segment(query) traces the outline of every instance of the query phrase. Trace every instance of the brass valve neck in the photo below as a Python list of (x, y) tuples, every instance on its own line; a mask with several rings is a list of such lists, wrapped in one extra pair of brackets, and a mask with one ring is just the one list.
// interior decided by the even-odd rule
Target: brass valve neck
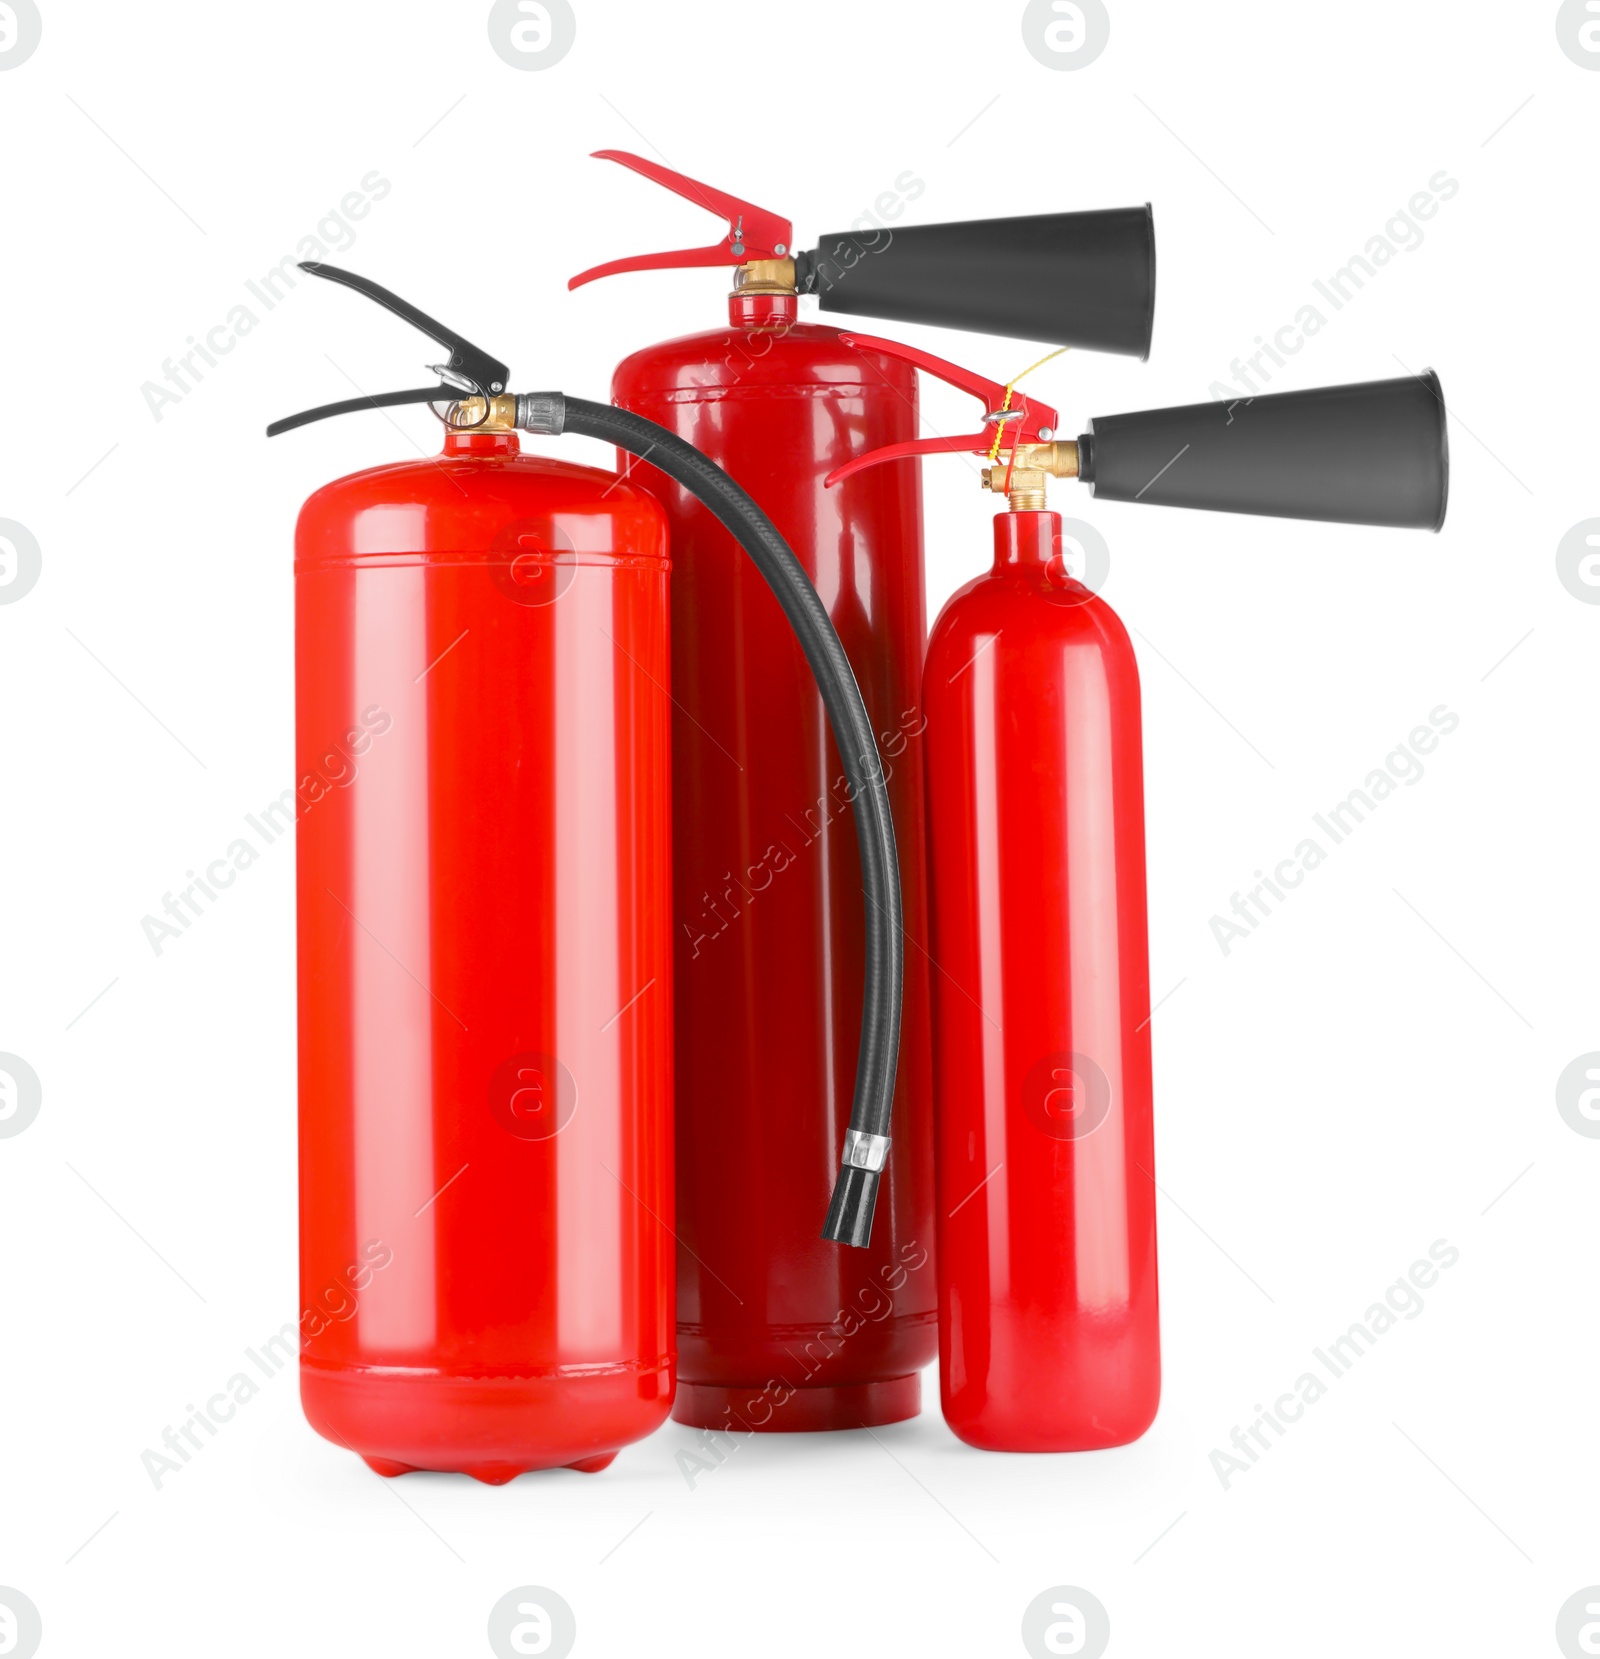
[(996, 463), (986, 468), (981, 477), (981, 488), (1008, 493), (1010, 510), (1014, 512), (1041, 511), (1045, 509), (1047, 480), (1051, 477), (1077, 477), (1080, 470), (1077, 442), (1058, 440), (1050, 443), (1018, 445), (1014, 450), (1002, 453)]
[(789, 256), (775, 259), (748, 261), (735, 271), (733, 293), (745, 295), (762, 294), (795, 295), (797, 291), (795, 263)]

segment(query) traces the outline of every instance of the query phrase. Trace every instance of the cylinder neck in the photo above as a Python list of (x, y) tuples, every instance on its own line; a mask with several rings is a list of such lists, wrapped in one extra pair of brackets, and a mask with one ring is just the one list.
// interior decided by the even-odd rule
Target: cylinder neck
[(795, 293), (753, 291), (736, 289), (728, 297), (730, 326), (743, 330), (760, 329), (785, 329), (794, 325), (798, 316), (798, 298)]
[(1047, 510), (1001, 512), (994, 518), (995, 571), (1026, 569), (1044, 570), (1055, 557), (1059, 543), (1061, 520), (1059, 513)]
[(520, 452), (520, 442), (515, 431), (468, 431), (446, 429), (442, 454), (449, 456), (463, 456), (514, 455)]

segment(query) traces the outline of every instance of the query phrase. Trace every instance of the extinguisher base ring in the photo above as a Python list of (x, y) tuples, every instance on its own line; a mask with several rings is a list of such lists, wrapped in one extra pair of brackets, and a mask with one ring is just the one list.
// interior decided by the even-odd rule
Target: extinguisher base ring
[(674, 1422), (697, 1428), (765, 1433), (815, 1433), (881, 1427), (915, 1418), (922, 1412), (921, 1376), (916, 1373), (857, 1382), (792, 1386), (780, 1378), (776, 1387), (763, 1381), (749, 1384), (697, 1383), (678, 1379), (671, 1415)]

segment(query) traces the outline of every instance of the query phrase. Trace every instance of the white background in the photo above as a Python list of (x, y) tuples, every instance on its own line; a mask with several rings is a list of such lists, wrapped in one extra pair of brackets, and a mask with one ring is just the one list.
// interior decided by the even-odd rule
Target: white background
[[(1558, 1115), (1556, 1077), (1600, 1041), (1594, 949), (1596, 609), (1557, 581), (1558, 540), (1597, 513), (1594, 168), (1600, 83), (1559, 50), (1553, 2), (1336, 7), (1111, 2), (1111, 43), (1095, 64), (1060, 73), (1027, 53), (1017, 0), (907, 5), (577, 4), (577, 43), (561, 64), (521, 73), (490, 50), (486, 1), (155, 7), (45, 0), (43, 45), (0, 81), (1, 516), (26, 524), (44, 550), (37, 588), (1, 611), (0, 1042), (43, 1079), (39, 1119), (0, 1147), (0, 1576), (41, 1610), (46, 1654), (485, 1654), (488, 1608), (515, 1585), (550, 1585), (576, 1610), (579, 1654), (1020, 1654), (1022, 1609), (1048, 1586), (1085, 1586), (1110, 1612), (1112, 1655), (1551, 1654), (1560, 1604), (1600, 1578), (1595, 1311), (1600, 1146)], [(713, 240), (709, 217), (586, 154), (633, 148), (792, 217), (801, 246), (846, 224), (909, 169), (927, 186), (904, 222), (1153, 201), (1161, 260), (1152, 360), (1067, 355), (1028, 383), (1076, 433), (1088, 415), (1202, 399), (1443, 169), (1460, 190), (1281, 370), (1269, 390), (1439, 369), (1451, 410), (1452, 504), (1439, 537), (1105, 505), (1062, 483), (1053, 504), (1096, 525), (1113, 550), (1106, 596), (1134, 630), (1144, 679), (1154, 995), (1164, 1353), (1164, 1405), (1141, 1443), (1092, 1456), (1000, 1457), (964, 1449), (929, 1411), (881, 1434), (757, 1439), (690, 1488), (674, 1458), (695, 1436), (671, 1424), (598, 1477), (528, 1476), (501, 1490), (436, 1475), (385, 1484), (307, 1428), (285, 1373), (158, 1491), (139, 1459), (296, 1312), (292, 853), (280, 842), (159, 959), (139, 924), (291, 780), (291, 535), (298, 502), (324, 480), (438, 442), (426, 411), (345, 420), (267, 445), (266, 420), (349, 391), (415, 385), (430, 348), (376, 309), (305, 280), (158, 422), (140, 392), (374, 169), (393, 187), (330, 257), (391, 285), (512, 363), (516, 383), (602, 397), (621, 354), (723, 317), (722, 275), (679, 271), (564, 290), (569, 273), (606, 257)], [(1460, 726), (1268, 920), (1224, 957), (1208, 923), (1443, 703)], [(1441, 1238), (1461, 1259), (1256, 1465), (1224, 1487), (1209, 1458)], [(959, 460), (927, 466), (930, 605), (984, 566), (993, 504)], [(905, 327), (900, 335), (1004, 380), (1040, 348)], [(930, 386), (929, 420), (960, 431), (974, 405)]]

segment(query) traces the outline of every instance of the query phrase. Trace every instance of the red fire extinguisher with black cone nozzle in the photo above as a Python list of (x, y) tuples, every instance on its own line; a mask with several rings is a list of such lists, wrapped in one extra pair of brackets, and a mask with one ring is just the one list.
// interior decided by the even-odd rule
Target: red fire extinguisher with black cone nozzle
[(902, 443), (836, 467), (830, 485), (892, 459), (967, 450), (987, 456), (983, 485), (1010, 498), (995, 520), (993, 568), (954, 594), (932, 631), (923, 680), (926, 730), (935, 1049), (940, 1367), (943, 1414), (963, 1441), (994, 1451), (1068, 1451), (1120, 1445), (1142, 1435), (1155, 1414), (1160, 1388), (1139, 683), (1132, 644), (1110, 606), (1066, 572), (1059, 516), (1044, 507), (1047, 478), (1079, 476), (1097, 498), (1437, 531), (1444, 519), (1448, 480), (1445, 410), (1434, 374), (1100, 418), (1075, 442), (1051, 441), (1058, 417), (1048, 406), (924, 353), (859, 335), (849, 342), (875, 357), (891, 355), (980, 397), (988, 431)]
[[(726, 325), (641, 349), (616, 368), (613, 401), (678, 432), (743, 483), (787, 538), (824, 600), (853, 667), (883, 754), (901, 853), (907, 956), (900, 1080), (893, 1115), (894, 1159), (871, 1246), (842, 1254), (818, 1238), (814, 1215), (842, 1156), (846, 1182), (885, 1149), (848, 1136), (845, 1122), (858, 1058), (850, 1019), (866, 966), (856, 853), (845, 823), (846, 779), (783, 617), (713, 513), (649, 463), (630, 470), (661, 498), (671, 529), (675, 949), (679, 1384), (673, 1416), (696, 1426), (767, 1431), (833, 1429), (895, 1422), (920, 1410), (920, 1370), (935, 1354), (934, 1216), (920, 682), (925, 634), (920, 478), (913, 468), (882, 470), (827, 492), (823, 476), (850, 457), (913, 440), (918, 430), (916, 372), (898, 354), (846, 347), (837, 329), (799, 320), (799, 297), (813, 295), (823, 311), (982, 330), (1144, 357), (1155, 294), (1153, 236), (1149, 207), (838, 233), (797, 251), (790, 220), (630, 153), (599, 152), (724, 219), (726, 234), (708, 246), (612, 260), (571, 280), (675, 267), (734, 267)], [(831, 1222), (826, 1237), (867, 1245)]]
[[(442, 454), (360, 472), (318, 490), (299, 515), (296, 568), (302, 1400), (311, 1424), (388, 1476), (414, 1469), (459, 1470), (495, 1484), (534, 1467), (598, 1468), (666, 1418), (674, 1388), (667, 523), (653, 497), (621, 476), (519, 452), (518, 432), (591, 435), (638, 456), (706, 506), (762, 574), (814, 678), (849, 786), (866, 914), (851, 1146), (870, 1149), (849, 1163), (828, 1212), (832, 1236), (866, 1244), (890, 1126), (902, 985), (901, 901), (889, 800), (871, 724), (828, 613), (782, 536), (737, 484), (685, 440), (628, 411), (552, 393), (511, 393), (507, 367), (380, 286), (322, 263), (301, 268), (356, 290), (449, 349), (437, 386), (345, 400), (274, 423), (268, 435), (332, 415), (418, 402), (444, 406)], [(718, 654), (732, 643), (703, 628), (691, 647)]]

